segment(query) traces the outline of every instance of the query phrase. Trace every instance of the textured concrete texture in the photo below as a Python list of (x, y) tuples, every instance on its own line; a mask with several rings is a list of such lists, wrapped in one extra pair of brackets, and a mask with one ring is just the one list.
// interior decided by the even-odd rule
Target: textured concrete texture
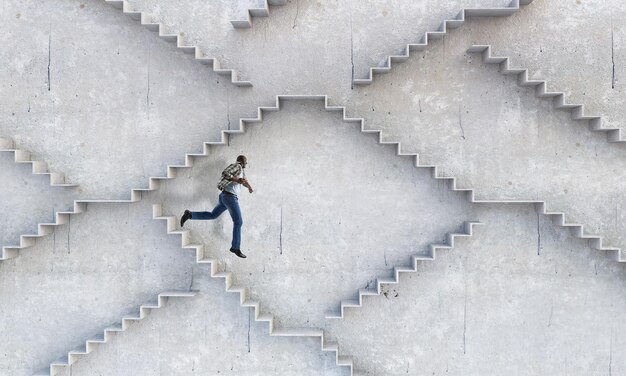
[[(540, 219), (538, 224), (533, 210), (518, 210), (514, 213), (505, 208), (491, 211), (497, 220), (478, 231), (474, 238), (459, 242), (454, 250), (439, 253), (436, 262), (421, 265), (416, 273), (401, 277), (400, 285), (386, 287), (381, 296), (367, 298), (362, 309), (347, 310), (346, 319), (330, 321), (329, 331), (338, 340), (344, 353), (354, 355), (358, 367), (370, 374), (462, 374), (466, 375), (507, 374), (543, 375), (556, 374), (596, 375), (625, 373), (626, 366), (623, 356), (626, 352), (626, 345), (621, 317), (624, 311), (624, 267), (607, 259), (604, 255), (589, 250), (584, 242), (573, 239), (564, 231)], [(536, 237), (541, 236), (541, 249), (538, 255)], [(507, 237), (496, 236), (507, 232)]]
[(205, 270), (196, 270), (197, 275), (191, 287), (202, 292), (191, 300), (169, 302), (166, 307), (150, 314), (147, 319), (133, 326), (128, 332), (119, 335), (111, 342), (97, 351), (86, 361), (80, 362), (60, 375), (127, 375), (130, 369), (133, 375), (192, 375), (317, 375), (338, 376), (347, 374), (346, 370), (336, 367), (334, 356), (319, 352), (319, 342), (313, 339), (289, 338), (275, 338), (268, 335), (266, 326), (255, 322), (250, 311), (239, 307), (239, 302), (234, 295), (224, 295), (221, 283), (208, 277)]
[(51, 187), (47, 177), (32, 175), (30, 166), (25, 164), (16, 165), (12, 154), (8, 153), (0, 153), (0, 173), (2, 177), (2, 184), (0, 184), (0, 223), (2, 227), (0, 234), (0, 241), (2, 245), (13, 244), (21, 234), (28, 233), (37, 228), (37, 223), (53, 220), (55, 210), (62, 210), (71, 202), (75, 193), (75, 189), (60, 187)]
[[(566, 222), (584, 225), (586, 233), (602, 236), (604, 246), (626, 248), (625, 144), (609, 143), (605, 133), (593, 132), (550, 103), (468, 50), (474, 44), (492, 44), (494, 55), (510, 57), (513, 66), (529, 69), (531, 78), (548, 80), (549, 90), (566, 92), (568, 103), (584, 103), (586, 114), (602, 116), (606, 127), (621, 127), (624, 116), (626, 4), (616, 0), (533, 1), (509, 17), (471, 18), (404, 62), (364, 87), (352, 83), (431, 31), (466, 7), (507, 7), (510, 0), (407, 1), (295, 0), (270, 8), (269, 17), (254, 17), (251, 29), (234, 28), (231, 20), (245, 18), (246, 9), (264, 7), (265, 1), (129, 0), (124, 11), (143, 11), (142, 23), (162, 22), (160, 34), (178, 34), (181, 44), (199, 47), (191, 57), (104, 0), (5, 0), (0, 6), (0, 64), (0, 138), (9, 138), (78, 187), (51, 187), (47, 175), (34, 175), (29, 164), (15, 164), (12, 152), (0, 152), (0, 246), (18, 245), (21, 235), (38, 233), (37, 223), (60, 222), (11, 259), (0, 262), (0, 375), (28, 375), (44, 368), (164, 291), (196, 291), (194, 298), (175, 298), (62, 371), (66, 375), (129, 374), (335, 375), (352, 374), (388, 375), (411, 374), (625, 374), (621, 291), (624, 269), (611, 252), (599, 252), (542, 211), (564, 212)], [(154, 219), (154, 204), (166, 215), (179, 217), (184, 209), (211, 210), (217, 199), (216, 183), (222, 169), (242, 153), (249, 156), (248, 176), (256, 193), (242, 193), (244, 261), (229, 253), (231, 223), (227, 214), (213, 222), (189, 221), (182, 243), (202, 244), (205, 257), (217, 260), (217, 272), (232, 272), (232, 282), (250, 292), (244, 302), (228, 292), (207, 264), (197, 264), (192, 251), (181, 248), (181, 236), (168, 235), (164, 221)], [(275, 106), (277, 94), (328, 95), (330, 106), (346, 106), (347, 117), (362, 118), (365, 130), (380, 129), (383, 135), (362, 133), (358, 122), (342, 120), (342, 112), (326, 110), (321, 99), (282, 99), (280, 111), (264, 112), (262, 121), (246, 125), (244, 133), (225, 137), (220, 131), (240, 129), (240, 118), (256, 118), (258, 106)], [(55, 213), (76, 209), (73, 200), (129, 200), (131, 188), (149, 188), (156, 190), (132, 196), (134, 203), (89, 203), (83, 212), (58, 218)], [(432, 252), (431, 245), (448, 241), (451, 233), (463, 233), (465, 221), (482, 221), (472, 237), (457, 240), (454, 248)], [(253, 87), (239, 87), (197, 58), (217, 58), (223, 69), (235, 69)], [(416, 167), (413, 156), (397, 156), (397, 145), (379, 145), (380, 141), (402, 143), (401, 152), (419, 154), (419, 165), (438, 165), (437, 177), (455, 177), (457, 182), (433, 178), (433, 168)], [(354, 306), (360, 289), (370, 295), (359, 308), (346, 308), (342, 320), (327, 317), (344, 303)], [(416, 272), (391, 283), (395, 268), (411, 265), (411, 255), (420, 255)], [(479, 203), (458, 188), (474, 189), (475, 200), (546, 201), (546, 209), (531, 203)], [(203, 141), (225, 144), (206, 146), (203, 158), (184, 155), (203, 152)], [(157, 184), (147, 179), (152, 176), (172, 178)], [(276, 333), (316, 334), (277, 338)], [(191, 168), (167, 169), (167, 165), (192, 164)], [(273, 315), (273, 333), (263, 318)], [(241, 307), (254, 300), (260, 310)]]

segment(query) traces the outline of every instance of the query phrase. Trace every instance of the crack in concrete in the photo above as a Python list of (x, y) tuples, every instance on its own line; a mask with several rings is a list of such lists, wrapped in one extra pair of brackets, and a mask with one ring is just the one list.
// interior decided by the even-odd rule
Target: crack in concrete
[(253, 308), (249, 308), (248, 323), (247, 342), (247, 350), (249, 354), (250, 352), (250, 335), (251, 317), (251, 312)]
[(419, 112), (422, 113), (421, 99), (418, 99)]
[(551, 323), (553, 315), (553, 305), (551, 305), (551, 308), (548, 322), (547, 327), (550, 327), (551, 325)]
[(151, 43), (149, 43), (148, 46), (148, 54), (147, 75), (147, 91), (146, 98), (147, 114), (149, 120), (150, 118), (150, 82), (151, 62)]
[[(230, 117), (229, 110), (227, 107), (227, 126), (229, 131), (231, 128), (231, 122)], [(226, 102), (228, 103), (228, 101)], [(228, 104), (227, 105), (228, 108)]]
[(283, 207), (281, 203), (280, 214), (280, 224), (279, 243), (279, 247), (280, 255), (284, 254), (283, 253)]
[[(461, 131), (461, 135), (462, 139), (466, 139), (464, 132), (464, 129), (462, 123), (462, 113), (461, 104), (459, 104), (458, 117), (459, 115), (459, 126)], [(420, 111), (421, 113), (421, 108)]]
[(51, 63), (51, 32), (52, 22), (50, 21), (49, 31), (48, 48), (48, 58), (47, 73), (47, 77), (48, 91), (51, 91), (51, 75), (50, 71)]
[(350, 37), (351, 57), (351, 78), (352, 76), (351, 85), (351, 90), (355, 89), (354, 88), (354, 74), (355, 70), (354, 61), (354, 57), (353, 38), (353, 34), (352, 13), (352, 2), (349, 3), (350, 7), (350, 20), (349, 18), (350, 24)]
[(537, 220), (536, 224), (537, 234), (537, 255), (540, 255), (541, 245), (541, 238), (540, 225), (539, 210), (536, 211)]
[(613, 23), (613, 19), (611, 16), (611, 50), (612, 70), (612, 89), (615, 89), (615, 68), (614, 49), (614, 36)]
[(619, 198), (617, 195), (614, 195), (613, 197), (615, 201), (617, 201), (614, 205), (614, 227), (617, 232), (619, 229), (618, 212), (619, 200), (618, 202)]
[(384, 253), (384, 260), (385, 266), (388, 266), (387, 257), (386, 250)]
[(71, 252), (71, 244), (70, 240), (71, 228), (71, 216), (68, 216), (68, 225), (67, 238), (67, 242), (68, 254), (72, 253)]
[(608, 370), (609, 376), (612, 376), (612, 362), (613, 344), (613, 330), (612, 328), (610, 339), (610, 346), (609, 359)]
[[(230, 92), (228, 84), (226, 88), (227, 94), (226, 98), (227, 100), (227, 122), (228, 130), (232, 129), (231, 128), (230, 109)], [(227, 137), (227, 146), (230, 146), (230, 137)]]
[(467, 285), (465, 282), (465, 287), (464, 306), (463, 327), (463, 354), (466, 354), (466, 337), (467, 319), (466, 321), (467, 313)]
[(194, 279), (194, 269), (192, 266), (191, 271), (191, 278), (188, 290), (191, 290), (193, 285)]
[(296, 0), (296, 13), (293, 20), (292, 28), (293, 30), (296, 26), (296, 22), (299, 14), (299, 0)]

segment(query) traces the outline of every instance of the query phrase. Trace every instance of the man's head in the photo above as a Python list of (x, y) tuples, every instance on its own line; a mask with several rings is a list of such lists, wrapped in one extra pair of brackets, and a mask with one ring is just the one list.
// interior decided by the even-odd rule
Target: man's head
[(243, 167), (241, 168), (245, 168), (247, 164), (247, 158), (243, 155), (239, 155), (236, 161)]

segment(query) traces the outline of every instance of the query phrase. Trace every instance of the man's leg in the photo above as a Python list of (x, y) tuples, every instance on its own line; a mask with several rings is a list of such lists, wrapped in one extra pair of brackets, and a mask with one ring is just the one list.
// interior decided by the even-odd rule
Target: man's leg
[[(231, 248), (235, 250), (240, 250), (241, 234), (241, 230), (243, 222), (241, 211), (238, 202), (238, 198), (235, 196), (225, 196), (224, 199), (224, 203), (233, 221), (233, 236)], [(241, 256), (238, 254), (239, 257), (243, 257)]]
[(220, 216), (223, 212), (227, 210), (227, 207), (222, 203), (221, 194), (218, 203), (212, 211), (208, 212), (209, 211), (195, 212), (191, 212), (191, 218), (189, 219), (196, 220), (211, 220), (216, 218)]
[(185, 222), (190, 219), (199, 220), (210, 220), (214, 219), (218, 217), (226, 210), (226, 206), (224, 206), (222, 199), (225, 193), (221, 193), (218, 198), (218, 203), (214, 209), (210, 212), (192, 212), (186, 209), (182, 216), (180, 222), (181, 227), (184, 226)]

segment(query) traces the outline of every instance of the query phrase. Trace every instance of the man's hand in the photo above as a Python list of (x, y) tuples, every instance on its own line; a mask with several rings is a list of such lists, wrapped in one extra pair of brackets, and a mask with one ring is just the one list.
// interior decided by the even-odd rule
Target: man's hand
[(242, 182), (239, 184), (241, 184), (245, 187), (248, 188), (249, 193), (253, 193), (253, 188), (252, 188), (247, 180), (248, 179), (242, 178)]
[(231, 181), (235, 182), (242, 185), (247, 188), (248, 188), (249, 193), (253, 193), (254, 191), (247, 180), (248, 179), (242, 178), (231, 178)]

